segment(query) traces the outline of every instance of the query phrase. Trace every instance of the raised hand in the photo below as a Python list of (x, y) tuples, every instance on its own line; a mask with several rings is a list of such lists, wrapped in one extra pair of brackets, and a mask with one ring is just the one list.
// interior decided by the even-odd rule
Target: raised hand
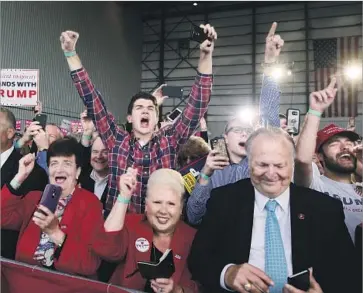
[(33, 139), (37, 146), (39, 151), (47, 150), (49, 147), (49, 142), (48, 137), (46, 133), (43, 129), (39, 129), (37, 134), (33, 137)]
[(328, 87), (320, 91), (317, 91), (310, 94), (310, 109), (321, 112), (322, 113), (323, 112), (331, 105), (335, 98), (337, 92), (337, 88), (335, 88), (336, 82), (336, 77), (333, 77)]
[(19, 163), (18, 172), (16, 176), (17, 180), (19, 184), (23, 183), (28, 176), (29, 176), (33, 169), (35, 164), (35, 155), (31, 153), (30, 153), (20, 159)]
[(206, 162), (202, 170), (202, 173), (210, 177), (214, 172), (216, 170), (221, 170), (225, 168), (225, 167), (229, 165), (229, 161), (227, 157), (220, 155), (216, 150), (212, 150), (209, 154), (206, 160)]
[(214, 44), (216, 39), (217, 41), (217, 34), (214, 28), (208, 24), (204, 25), (200, 25), (200, 26), (208, 36), (208, 40), (205, 40), (200, 46), (200, 50), (201, 52), (200, 57), (203, 58), (212, 53), (214, 49)]
[(66, 31), (61, 33), (60, 39), (62, 50), (65, 52), (71, 52), (75, 51), (77, 41), (79, 37), (79, 35), (77, 32), (71, 31)]
[(277, 24), (278, 23), (274, 22), (271, 27), (269, 32), (266, 38), (265, 55), (265, 63), (272, 63), (276, 62), (279, 55), (284, 44), (284, 40), (277, 34), (275, 34), (277, 28)]
[(127, 199), (130, 199), (136, 187), (137, 177), (137, 170), (132, 168), (128, 168), (126, 173), (120, 176), (119, 185), (120, 193), (122, 196), (123, 197)]
[(23, 144), (30, 142), (33, 137), (37, 135), (42, 128), (39, 124), (39, 122), (37, 121), (33, 121), (27, 128), (22, 138), (20, 139), (25, 143)]
[(168, 98), (168, 96), (164, 96), (163, 93), (162, 89), (167, 85), (165, 84), (163, 84), (157, 88), (152, 94), (156, 99), (157, 101), (158, 106), (162, 105), (163, 102), (165, 98)]
[(87, 109), (80, 114), (80, 119), (84, 134), (91, 135), (95, 130), (94, 124), (92, 120), (92, 119), (87, 116)]

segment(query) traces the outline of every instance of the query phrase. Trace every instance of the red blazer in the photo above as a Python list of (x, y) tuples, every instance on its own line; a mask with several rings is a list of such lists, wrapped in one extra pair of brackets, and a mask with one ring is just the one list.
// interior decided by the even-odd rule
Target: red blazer
[[(95, 275), (100, 263), (100, 259), (91, 251), (90, 242), (93, 237), (92, 234), (97, 226), (99, 230), (103, 224), (102, 207), (97, 197), (93, 194), (83, 189), (76, 187), (71, 200), (68, 204), (64, 212), (60, 225), (61, 230), (68, 236), (62, 248), (59, 258), (54, 260), (54, 266), (56, 270), (68, 273), (82, 275), (86, 276)], [(41, 230), (32, 220), (33, 214), (41, 198), (42, 192), (38, 191), (29, 192), (25, 197), (13, 195), (6, 185), (2, 188), (1, 201), (1, 228), (20, 231), (17, 245), (16, 256), (16, 260), (31, 264), (38, 265), (40, 264), (32, 258), (40, 240)]]
[[(110, 283), (128, 288), (142, 291), (144, 289), (146, 282), (138, 272), (129, 278), (125, 277), (135, 272), (138, 261), (150, 261), (151, 252), (153, 237), (153, 232), (151, 227), (147, 221), (143, 219), (145, 215), (135, 214), (126, 214), (125, 224), (123, 230), (115, 232), (105, 232), (103, 228), (97, 235), (92, 245), (93, 250), (102, 258), (111, 261), (123, 261), (118, 266), (111, 278)], [(172, 277), (175, 283), (185, 288), (189, 288), (193, 292), (198, 292), (198, 288), (197, 283), (191, 280), (191, 275), (187, 266), (187, 259), (195, 234), (195, 230), (181, 221), (177, 225), (170, 247), (173, 251), (174, 255), (175, 272)], [(142, 238), (148, 240), (143, 242)], [(149, 246), (144, 244), (148, 242)]]

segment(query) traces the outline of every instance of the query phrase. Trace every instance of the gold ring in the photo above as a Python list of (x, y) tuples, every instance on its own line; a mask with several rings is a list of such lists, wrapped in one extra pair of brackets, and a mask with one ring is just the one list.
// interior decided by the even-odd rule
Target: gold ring
[(248, 292), (252, 289), (252, 287), (251, 283), (247, 283), (244, 285), (244, 289)]

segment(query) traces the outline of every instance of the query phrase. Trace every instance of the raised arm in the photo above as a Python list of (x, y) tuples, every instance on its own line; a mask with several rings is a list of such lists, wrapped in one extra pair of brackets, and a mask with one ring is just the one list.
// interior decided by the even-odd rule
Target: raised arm
[(23, 206), (23, 196), (26, 195), (22, 193), (20, 188), (23, 183), (27, 179), (34, 168), (35, 164), (35, 154), (29, 154), (20, 159), (19, 164), (18, 172), (11, 181), (9, 185), (4, 185), (1, 191), (1, 228), (4, 229), (19, 230), (23, 222), (24, 217)]
[(277, 61), (284, 43), (284, 41), (280, 36), (275, 33), (278, 23), (274, 22), (271, 27), (269, 32), (266, 38), (265, 55), (264, 62), (264, 73), (260, 98), (259, 110), (260, 112), (260, 124), (263, 126), (271, 125), (270, 126), (280, 127), (279, 113), (280, 107), (280, 96), (281, 94), (278, 83), (276, 81), (273, 77), (271, 68)]
[(334, 77), (328, 87), (323, 90), (311, 93), (310, 98), (310, 107), (306, 117), (305, 122), (298, 141), (296, 148), (295, 173), (294, 178), (295, 184), (303, 186), (310, 187), (312, 180), (313, 173), (312, 164), (316, 146), (316, 138), (319, 127), (321, 114), (332, 104), (336, 95), (337, 89), (335, 88), (336, 78)]
[(92, 243), (92, 248), (94, 252), (102, 258), (112, 261), (123, 259), (127, 251), (127, 242), (128, 233), (127, 229), (123, 229), (128, 206), (131, 196), (135, 189), (137, 172), (137, 169), (128, 168), (127, 173), (121, 175), (119, 185), (120, 194), (117, 199), (111, 211), (104, 224), (104, 228), (100, 232)]
[(62, 50), (63, 50), (68, 64), (71, 71), (71, 76), (74, 84), (87, 109), (88, 114), (92, 119), (99, 134), (103, 142), (108, 149), (113, 148), (116, 140), (123, 140), (127, 133), (118, 127), (112, 114), (107, 111), (105, 104), (99, 91), (95, 89), (95, 87), (90, 78), (87, 71), (84, 68), (79, 57), (75, 51), (76, 43), (79, 37), (78, 33), (71, 31), (67, 31), (62, 33), (60, 38)]
[(212, 53), (214, 49), (214, 43), (217, 38), (217, 35), (213, 27), (207, 24), (206, 26), (200, 25), (204, 28), (204, 32), (208, 34), (209, 39), (203, 42), (200, 47), (200, 56), (197, 75), (193, 86), (190, 92), (189, 98), (186, 106), (182, 113), (175, 123), (171, 127), (166, 128), (165, 134), (169, 139), (170, 143), (177, 149), (188, 140), (188, 139), (194, 132), (198, 126), (200, 120), (206, 113), (211, 94), (212, 82)]

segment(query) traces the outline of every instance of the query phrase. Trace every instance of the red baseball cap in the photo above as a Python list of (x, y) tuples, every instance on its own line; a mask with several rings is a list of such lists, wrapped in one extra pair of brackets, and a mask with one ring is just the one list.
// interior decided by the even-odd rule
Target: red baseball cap
[(354, 132), (338, 126), (334, 124), (329, 124), (322, 129), (318, 131), (317, 135), (316, 146), (316, 151), (318, 151), (323, 144), (329, 139), (334, 136), (339, 134), (339, 135), (347, 137), (353, 141), (359, 140), (360, 136), (356, 133)]

